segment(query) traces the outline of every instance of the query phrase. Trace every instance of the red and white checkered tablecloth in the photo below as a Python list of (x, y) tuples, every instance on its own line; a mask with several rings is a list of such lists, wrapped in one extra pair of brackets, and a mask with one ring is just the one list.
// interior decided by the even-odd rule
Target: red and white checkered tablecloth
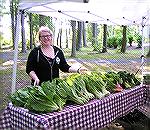
[(133, 88), (128, 90), (124, 90), (123, 92), (112, 94), (104, 98), (99, 100), (95, 99), (84, 105), (69, 105), (65, 107), (62, 111), (49, 113), (45, 114), (38, 114), (32, 113), (25, 109), (16, 107), (14, 107), (10, 102), (1, 117), (0, 120), (0, 130), (10, 129), (13, 130), (33, 130), (37, 129), (42, 130), (40, 129), (49, 130), (88, 130), (86, 129), (95, 130), (104, 127), (118, 117), (120, 117), (139, 107), (143, 104), (144, 88), (140, 86), (137, 86)]

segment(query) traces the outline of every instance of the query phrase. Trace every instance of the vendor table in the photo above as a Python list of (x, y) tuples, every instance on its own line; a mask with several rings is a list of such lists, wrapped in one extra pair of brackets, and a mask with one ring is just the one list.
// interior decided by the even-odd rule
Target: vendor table
[(5, 129), (18, 130), (35, 130), (37, 129), (42, 130), (40, 129), (49, 130), (86, 130), (88, 129), (93, 130), (104, 127), (115, 119), (124, 115), (143, 105), (144, 87), (140, 86), (139, 86), (134, 87), (134, 88), (126, 90), (123, 91), (118, 93), (112, 94), (99, 100), (95, 99), (88, 102), (87, 104), (83, 105), (67, 105), (62, 111), (49, 113), (45, 114), (37, 114), (30, 112), (26, 109), (25, 109), (18, 107), (14, 107), (10, 102), (4, 111), (2, 117), (1, 115), (0, 124), (0, 129), (5, 130)]

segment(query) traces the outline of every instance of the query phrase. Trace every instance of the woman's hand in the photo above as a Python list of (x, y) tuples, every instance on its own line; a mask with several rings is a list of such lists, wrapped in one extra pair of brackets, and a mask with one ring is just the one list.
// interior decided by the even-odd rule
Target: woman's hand
[(40, 81), (38, 77), (37, 76), (34, 71), (31, 71), (29, 74), (29, 75), (34, 81), (34, 86), (39, 85)]
[(34, 86), (39, 85), (40, 81), (37, 77), (34, 81)]
[(74, 65), (73, 63), (69, 69), (69, 72), (72, 73), (76, 73), (85, 74), (88, 70), (88, 69), (80, 64), (76, 63), (74, 63)]
[(88, 70), (88, 69), (82, 66), (79, 68), (78, 68), (77, 72), (81, 74), (86, 74)]

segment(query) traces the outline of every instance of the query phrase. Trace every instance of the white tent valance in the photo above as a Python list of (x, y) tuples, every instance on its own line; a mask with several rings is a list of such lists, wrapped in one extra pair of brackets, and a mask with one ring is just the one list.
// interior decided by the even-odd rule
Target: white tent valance
[[(25, 10), (28, 12), (54, 17), (58, 18), (62, 18), (71, 20), (84, 21), (94, 22), (104, 24), (128, 25), (136, 24), (141, 25), (142, 21), (142, 17), (145, 17), (145, 25), (150, 25), (149, 19), (150, 11), (150, 1), (148, 0), (91, 0), (87, 3), (81, 3), (78, 1), (83, 1), (81, 0), (77, 0), (78, 2), (65, 2), (62, 0), (59, 1), (61, 2), (56, 2), (52, 3), (51, 0), (31, 0), (20, 0), (19, 7), (20, 10)], [(59, 0), (55, 0), (53, 1), (57, 1)]]

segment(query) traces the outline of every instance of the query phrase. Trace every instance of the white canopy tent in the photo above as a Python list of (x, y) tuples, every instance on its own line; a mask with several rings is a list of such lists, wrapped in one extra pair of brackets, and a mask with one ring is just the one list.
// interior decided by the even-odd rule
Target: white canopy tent
[[(41, 14), (48, 16), (60, 18), (76, 20), (94, 22), (104, 24), (112, 24), (125, 25), (140, 24), (141, 26), (142, 21), (142, 17), (148, 17), (150, 9), (150, 1), (148, 0), (91, 0), (87, 3), (72, 2), (68, 2), (60, 0), (60, 2), (52, 3), (50, 2), (53, 0), (34, 0), (34, 2), (31, 2), (31, 0), (20, 0), (19, 9), (34, 13)], [(150, 24), (150, 23), (146, 22), (146, 24)], [(78, 1), (80, 0), (75, 0)]]
[[(141, 25), (143, 31), (144, 26), (149, 25), (150, 25), (150, 0), (89, 0), (89, 3), (88, 0), (20, 0), (19, 5), (19, 10), (22, 10), (33, 13), (40, 14), (53, 17), (79, 21), (85, 21), (93, 22), (101, 24), (114, 25)], [(12, 88), (12, 92), (14, 92), (15, 91), (16, 79), (17, 57), (18, 53), (18, 49), (19, 31), (16, 31), (16, 35), (15, 42), (14, 63), (13, 69)], [(20, 15), (19, 11), (18, 10), (17, 25), (17, 29), (19, 29)], [(144, 49), (142, 49), (142, 56), (144, 53)]]

